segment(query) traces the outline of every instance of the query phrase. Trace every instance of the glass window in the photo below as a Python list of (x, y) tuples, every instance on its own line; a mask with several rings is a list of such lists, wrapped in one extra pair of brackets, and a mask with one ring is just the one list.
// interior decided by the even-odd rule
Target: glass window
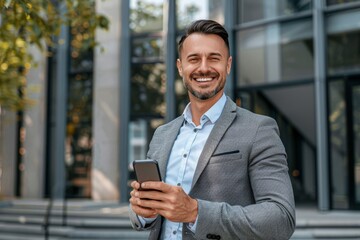
[(238, 49), (237, 56), (239, 59), (237, 62), (238, 75), (239, 86), (261, 83), (265, 82), (265, 31), (264, 27), (259, 27), (238, 32)]
[(360, 0), (327, 0), (327, 5), (333, 5), (342, 4), (354, 2), (358, 2)]
[(92, 98), (93, 94), (92, 87), (93, 86), (92, 73), (78, 73), (70, 76), (69, 81), (69, 87), (67, 109), (66, 142), (66, 147), (65, 160), (67, 172), (68, 185), (67, 186), (67, 193), (68, 197), (91, 197), (90, 184), (90, 177), (92, 158), (92, 106)]
[(154, 61), (162, 61), (163, 59), (164, 54), (163, 50), (164, 48), (163, 43), (163, 39), (160, 37), (154, 37), (148, 36), (150, 37), (141, 37), (133, 38), (132, 43), (132, 50), (131, 48), (132, 54), (132, 62)]
[(93, 67), (93, 51), (91, 50), (82, 51), (72, 50), (71, 53), (71, 67), (70, 72), (77, 72), (92, 71)]
[(313, 78), (314, 74), (314, 63), (313, 34), (313, 28), (311, 20), (305, 20), (307, 21), (291, 22), (281, 25), (281, 79), (284, 81), (300, 79), (309, 79)]
[(237, 33), (238, 43), (237, 55), (239, 58), (237, 62), (238, 76), (239, 86), (278, 82), (283, 81), (289, 81), (309, 79), (313, 78), (314, 74), (313, 59), (312, 20), (304, 20), (280, 24), (271, 24), (261, 27), (243, 30)]
[(183, 83), (183, 81), (181, 77), (179, 76), (175, 81), (175, 85), (176, 103), (176, 114), (177, 116), (182, 114), (186, 106), (189, 102), (188, 95), (188, 93)]
[(348, 209), (348, 177), (348, 165), (347, 136), (346, 132), (347, 126), (346, 115), (345, 92), (343, 81), (333, 81), (329, 83), (329, 117), (330, 139), (330, 146), (331, 172), (332, 185), (331, 188), (332, 206), (336, 209)]
[(176, 5), (177, 17), (177, 25), (178, 29), (182, 29), (192, 22), (199, 19), (209, 19), (214, 20), (220, 23), (220, 24), (224, 24), (224, 10), (225, 0), (199, 0), (195, 1), (189, 0), (176, 0), (177, 7)]
[(328, 74), (332, 74), (350, 72), (357, 70), (360, 70), (360, 11), (349, 11), (345, 12), (331, 15), (327, 20), (327, 28), (328, 36), (327, 41), (328, 46), (327, 50), (328, 66)]
[(154, 133), (156, 128), (164, 123), (164, 119), (158, 119), (137, 119), (130, 122), (129, 127), (129, 166), (132, 170), (132, 165), (131, 163), (135, 160), (146, 159), (146, 154), (148, 150), (148, 145)]
[(148, 32), (161, 31), (163, 24), (163, 0), (130, 0), (130, 29), (134, 32)]
[(131, 91), (131, 117), (164, 117), (166, 109), (165, 100), (166, 83), (165, 70), (165, 66), (162, 62), (157, 64), (132, 64)]
[(352, 121), (352, 127), (354, 139), (353, 146), (354, 170), (355, 192), (355, 200), (356, 204), (360, 204), (360, 85), (357, 85), (352, 88)]
[(242, 23), (254, 21), (258, 20), (275, 18), (280, 16), (289, 15), (313, 9), (312, 8), (312, 0), (305, 0), (301, 1), (295, 0), (280, 0), (276, 1), (258, 0), (241, 0), (239, 6), (238, 23)]

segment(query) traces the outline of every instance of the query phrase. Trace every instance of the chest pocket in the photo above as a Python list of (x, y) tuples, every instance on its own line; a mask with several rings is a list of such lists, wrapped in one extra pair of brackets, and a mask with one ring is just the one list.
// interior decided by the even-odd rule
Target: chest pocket
[(241, 150), (230, 150), (228, 151), (215, 151), (211, 158), (210, 159), (209, 164), (226, 163), (224, 162), (240, 160), (242, 159), (242, 155), (240, 151)]

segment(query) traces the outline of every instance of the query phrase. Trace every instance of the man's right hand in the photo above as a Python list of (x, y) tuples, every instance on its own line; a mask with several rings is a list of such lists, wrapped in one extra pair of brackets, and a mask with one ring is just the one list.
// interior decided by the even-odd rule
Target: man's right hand
[(153, 218), (157, 217), (158, 214), (154, 211), (156, 210), (150, 208), (144, 207), (141, 205), (142, 201), (150, 201), (148, 200), (144, 200), (137, 197), (139, 191), (140, 185), (141, 184), (136, 181), (134, 181), (131, 183), (131, 187), (134, 189), (130, 192), (131, 197), (129, 200), (132, 209), (136, 214), (145, 218)]

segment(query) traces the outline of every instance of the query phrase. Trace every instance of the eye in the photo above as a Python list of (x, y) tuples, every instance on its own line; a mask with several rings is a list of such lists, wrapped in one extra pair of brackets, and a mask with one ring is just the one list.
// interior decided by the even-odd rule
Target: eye
[(220, 58), (218, 57), (211, 57), (210, 60), (213, 61), (220, 61)]
[(192, 57), (193, 58), (190, 58), (187, 60), (191, 63), (196, 63), (198, 60), (198, 58)]

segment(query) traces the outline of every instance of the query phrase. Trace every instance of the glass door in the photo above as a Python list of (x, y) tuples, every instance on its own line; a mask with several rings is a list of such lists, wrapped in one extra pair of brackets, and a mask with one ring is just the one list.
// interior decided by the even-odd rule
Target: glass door
[(349, 108), (348, 112), (349, 122), (348, 121), (349, 127), (349, 137), (348, 141), (349, 145), (350, 169), (350, 181), (351, 205), (356, 209), (360, 209), (360, 81), (351, 81), (349, 85)]

